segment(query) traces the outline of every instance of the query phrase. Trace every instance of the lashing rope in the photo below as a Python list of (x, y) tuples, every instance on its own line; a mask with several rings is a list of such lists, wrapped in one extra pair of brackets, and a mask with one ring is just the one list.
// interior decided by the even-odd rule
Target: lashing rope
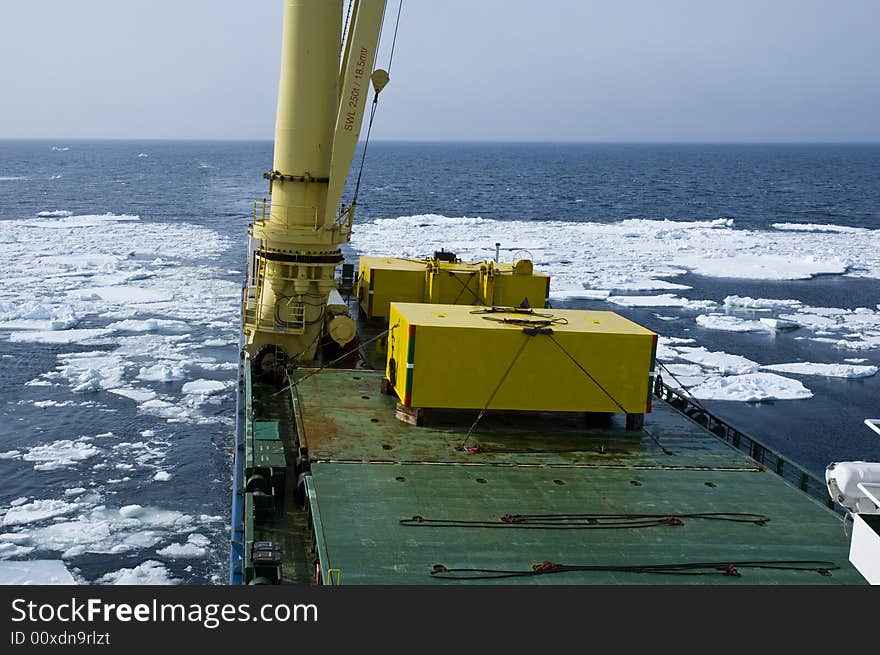
[[(708, 411), (690, 391), (689, 387), (685, 386), (671, 370), (666, 365), (659, 361), (657, 361), (657, 366), (666, 371), (679, 386), (683, 393), (700, 409), (705, 412)], [(658, 374), (658, 380), (661, 386), (662, 384), (662, 379)]]
[[(493, 307), (484, 309), (474, 310), (470, 314), (484, 314), (483, 319), (521, 326), (525, 326), (522, 331), (527, 338), (523, 341), (506, 370), (469, 429), (459, 448), (464, 450), (473, 432), (489, 407), (523, 351), (530, 337), (541, 335), (548, 336), (555, 345), (624, 413), (628, 413), (621, 403), (608, 391), (556, 339), (550, 326), (556, 324), (568, 324), (568, 320), (563, 317), (555, 317), (551, 314), (539, 314), (530, 309), (523, 308), (519, 312), (515, 312), (508, 308), (500, 308)], [(490, 315), (496, 313), (518, 313), (539, 317), (538, 321), (520, 318), (497, 318)]]
[(466, 445), (476, 427), (484, 415), (489, 406), (492, 402), (522, 353), (530, 340), (530, 335), (524, 334), (525, 337), (513, 358), (498, 383), (469, 429), (464, 440), (460, 444), (459, 449), (463, 450), (466, 449)]
[(481, 520), (446, 519), (429, 519), (418, 515), (408, 519), (403, 519), (398, 522), (404, 526), (430, 527), (552, 529), (561, 530), (642, 528), (666, 526), (677, 527), (683, 526), (686, 520), (726, 521), (737, 523), (746, 523), (763, 526), (770, 521), (769, 517), (760, 514), (724, 512), (702, 512), (678, 514), (607, 514), (603, 513), (581, 514), (506, 514), (493, 521)]
[(550, 339), (586, 376), (626, 415), (627, 411), (620, 402), (617, 401), (590, 373), (560, 344), (552, 334), (550, 334)]
[(687, 562), (682, 563), (625, 565), (568, 565), (545, 561), (533, 564), (530, 570), (515, 570), (468, 568), (449, 568), (442, 564), (435, 564), (430, 572), (431, 577), (447, 580), (489, 580), (572, 572), (613, 572), (645, 574), (698, 575), (717, 575), (738, 577), (742, 575), (739, 569), (758, 569), (814, 572), (824, 576), (831, 576), (831, 571), (839, 570), (840, 566), (831, 561), (797, 560), (749, 560), (743, 561)]

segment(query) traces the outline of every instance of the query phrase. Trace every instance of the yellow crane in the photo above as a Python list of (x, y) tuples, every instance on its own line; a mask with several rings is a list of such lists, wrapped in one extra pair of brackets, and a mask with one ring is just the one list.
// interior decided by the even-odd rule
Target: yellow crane
[(261, 350), (271, 349), (271, 359), (312, 360), (324, 333), (343, 346), (355, 339), (356, 328), (344, 305), (330, 297), (336, 289), (335, 269), (343, 260), (339, 245), (349, 241), (355, 206), (339, 207), (340, 199), (357, 144), (372, 82), (377, 93), (389, 81), (385, 71), (373, 71), (386, 0), (355, 0), (343, 40), (343, 0), (285, 0), (281, 68), (272, 170), (266, 173), (271, 201), (256, 204), (250, 234), (247, 283), (244, 294), (242, 314), (247, 353), (253, 357)]

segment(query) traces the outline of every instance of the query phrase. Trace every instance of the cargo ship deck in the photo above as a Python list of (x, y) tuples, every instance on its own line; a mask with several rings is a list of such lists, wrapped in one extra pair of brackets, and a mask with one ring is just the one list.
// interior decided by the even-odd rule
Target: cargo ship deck
[[(395, 419), (396, 398), (380, 392), (381, 371), (358, 369), (300, 369), (298, 383), (276, 399), (289, 395), (292, 411), (281, 427), (288, 461), (296, 460), (306, 509), (286, 497), (283, 512), (272, 520), (259, 522), (250, 538), (282, 543), (284, 582), (316, 581), (326, 584), (451, 584), (474, 583), (589, 584), (864, 584), (863, 579), (848, 561), (848, 542), (840, 516), (660, 399), (640, 431), (627, 431), (619, 415), (601, 427), (591, 426), (585, 414), (488, 412), (464, 444), (476, 411), (427, 410), (423, 427)], [(279, 412), (260, 401), (257, 388), (257, 414)]]

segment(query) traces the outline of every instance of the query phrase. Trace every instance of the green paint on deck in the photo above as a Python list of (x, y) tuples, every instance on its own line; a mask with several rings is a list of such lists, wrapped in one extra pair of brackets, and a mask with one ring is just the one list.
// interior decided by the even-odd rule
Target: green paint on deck
[[(410, 426), (394, 419), (395, 398), (379, 393), (380, 371), (325, 370), (301, 382), (293, 393), (300, 442), (311, 464), (310, 488), (322, 544), (322, 567), (341, 569), (344, 584), (439, 584), (444, 581), (429, 576), (433, 566), (525, 570), (544, 560), (573, 565), (644, 565), (698, 561), (787, 560), (832, 561), (842, 568), (825, 577), (813, 572), (745, 569), (742, 577), (594, 572), (567, 573), (501, 580), (506, 583), (555, 584), (862, 584), (863, 579), (848, 562), (848, 541), (840, 517), (659, 400), (641, 432), (625, 432), (620, 416), (607, 428), (589, 428), (582, 415), (487, 413), (467, 445), (479, 445), (480, 453), (470, 453), (460, 447), (475, 412), (426, 412), (426, 427)], [(687, 519), (680, 527), (563, 530), (405, 526), (399, 520), (413, 518), (495, 521), (505, 514), (615, 513), (638, 514), (681, 514), (699, 512), (761, 513), (770, 519), (766, 525)]]

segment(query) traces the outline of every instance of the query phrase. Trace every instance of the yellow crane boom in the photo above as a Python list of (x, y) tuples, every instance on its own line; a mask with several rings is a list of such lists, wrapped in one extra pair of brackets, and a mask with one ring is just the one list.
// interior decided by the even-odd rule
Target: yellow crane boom
[(255, 214), (250, 233), (252, 238), (247, 289), (244, 296), (243, 319), (247, 351), (253, 356), (261, 346), (273, 346), (288, 357), (300, 360), (312, 360), (322, 335), (327, 333), (343, 345), (355, 337), (354, 325), (347, 315), (328, 310), (328, 299), (335, 288), (335, 268), (343, 260), (339, 245), (350, 240), (353, 209), (337, 210), (360, 132), (385, 9), (385, 0), (355, 0), (340, 62), (344, 0), (286, 0), (273, 166), (266, 176), (272, 203)]

